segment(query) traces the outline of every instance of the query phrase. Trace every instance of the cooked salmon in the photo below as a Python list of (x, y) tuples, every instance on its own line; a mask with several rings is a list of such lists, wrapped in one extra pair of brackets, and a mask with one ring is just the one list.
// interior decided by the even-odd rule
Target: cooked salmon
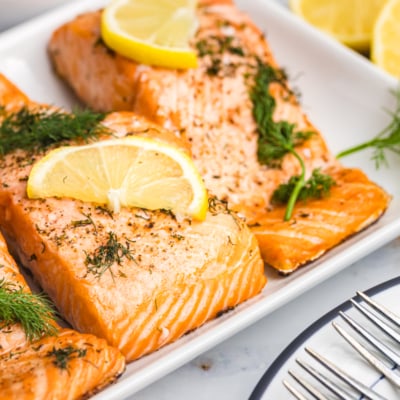
[(296, 266), (301, 265), (305, 260), (312, 261), (318, 258), (328, 249), (347, 238), (356, 232), (360, 232), (380, 217), (387, 204), (389, 197), (381, 188), (371, 182), (363, 172), (358, 169), (334, 168), (327, 171), (336, 181), (336, 185), (332, 187), (329, 197), (311, 201), (300, 202), (296, 208), (293, 217), (290, 221), (283, 221), (285, 207), (278, 207), (272, 210), (251, 229), (257, 236), (261, 250), (268, 249), (263, 255), (265, 260), (286, 274), (292, 272)]
[[(316, 258), (379, 218), (388, 206), (391, 197), (363, 175), (361, 171), (343, 169), (329, 150), (321, 134), (302, 111), (296, 98), (282, 75), (283, 82), (274, 82), (265, 88), (275, 99), (274, 122), (285, 121), (296, 126), (296, 130), (313, 132), (310, 138), (296, 148), (308, 171), (320, 168), (322, 172), (332, 171), (339, 181), (332, 193), (332, 196), (297, 204), (291, 222), (282, 222), (283, 208), (271, 205), (271, 196), (277, 187), (300, 173), (300, 164), (290, 153), (284, 157), (280, 168), (272, 168), (261, 164), (257, 156), (258, 135), (249, 88), (249, 76), (254, 74), (256, 60), (280, 69), (264, 36), (247, 15), (240, 11), (228, 0), (200, 1), (198, 9), (199, 28), (192, 44), (198, 55), (199, 65), (197, 69), (177, 70), (142, 65), (117, 54), (105, 46), (101, 39), (100, 28), (101, 11), (82, 14), (57, 29), (52, 36), (49, 45), (49, 54), (56, 71), (74, 90), (81, 100), (95, 110), (132, 110), (167, 128), (174, 130), (188, 141), (195, 161), (205, 181), (207, 188), (218, 197), (228, 202), (231, 208), (244, 216), (259, 240), (263, 257), (267, 263), (284, 273), (288, 273)], [(313, 209), (306, 219), (298, 218), (304, 207)], [(339, 197), (344, 201), (339, 211), (335, 208)], [(357, 201), (352, 201), (348, 194), (357, 191)]]
[[(100, 205), (63, 198), (27, 199), (26, 180), (34, 162), (46, 152), (26, 153), (20, 149), (2, 157), (0, 176), (0, 226), (13, 249), (41, 286), (54, 302), (61, 315), (78, 331), (94, 334), (121, 350), (127, 361), (131, 361), (175, 340), (225, 311), (259, 293), (265, 284), (264, 266), (255, 237), (243, 221), (216, 198), (210, 198), (208, 214), (204, 222), (178, 218), (164, 210), (151, 211), (138, 208), (123, 208), (119, 214), (113, 214)], [(118, 136), (159, 129), (134, 113), (111, 113), (103, 122)], [(101, 262), (96, 264), (93, 260), (103, 252), (111, 251), (112, 246), (120, 250), (117, 259), (101, 272)], [(15, 92), (16, 88), (2, 77), (0, 100), (7, 97), (6, 91)]]
[[(61, 400), (83, 399), (88, 397), (112, 382), (125, 370), (125, 360), (122, 354), (115, 348), (108, 345), (104, 339), (100, 339), (92, 335), (79, 333), (70, 329), (60, 328), (55, 335), (43, 336), (30, 341), (19, 323), (6, 324), (0, 320), (0, 399), (5, 400), (40, 400), (44, 399)], [(0, 233), (0, 282), (11, 290), (31, 292), (13, 259), (8, 252), (5, 241)]]

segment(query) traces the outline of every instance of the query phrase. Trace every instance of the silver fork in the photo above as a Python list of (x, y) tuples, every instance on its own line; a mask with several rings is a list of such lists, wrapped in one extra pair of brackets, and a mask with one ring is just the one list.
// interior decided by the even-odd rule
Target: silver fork
[[(386, 362), (372, 354), (359, 338), (357, 339), (339, 324), (335, 322), (332, 323), (339, 334), (363, 357), (376, 369), (396, 386), (400, 388), (400, 375), (395, 372), (396, 367), (400, 364), (400, 354), (387, 345), (383, 341), (344, 312), (338, 312), (344, 321), (361, 337), (385, 357)], [(358, 400), (362, 394), (366, 399), (377, 400), (387, 400), (381, 395), (370, 389), (314, 350), (306, 348), (307, 353), (309, 354), (329, 371), (323, 373), (302, 360), (298, 359), (296, 361), (302, 368), (323, 386), (325, 393), (335, 394), (336, 398), (344, 400)], [(400, 327), (400, 317), (388, 310), (382, 305), (373, 300), (362, 292), (356, 292), (365, 303), (361, 304), (351, 299), (353, 306), (391, 339), (394, 345), (400, 344), (400, 335), (393, 327)], [(327, 396), (318, 389), (315, 384), (305, 379), (291, 369), (289, 373), (300, 387), (304, 388), (313, 399), (328, 400)], [(308, 400), (309, 398), (288, 381), (284, 379), (283, 383), (297, 400)], [(339, 378), (334, 381), (329, 375)], [(388, 360), (393, 364), (388, 366)]]

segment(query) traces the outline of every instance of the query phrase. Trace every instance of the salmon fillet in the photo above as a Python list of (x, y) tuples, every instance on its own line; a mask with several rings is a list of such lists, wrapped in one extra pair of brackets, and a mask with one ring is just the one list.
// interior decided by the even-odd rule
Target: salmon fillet
[[(246, 14), (237, 9), (231, 1), (209, 0), (200, 2), (198, 9), (199, 28), (191, 46), (198, 52), (199, 67), (195, 69), (177, 70), (141, 65), (115, 53), (105, 46), (100, 37), (100, 21), (101, 11), (82, 14), (54, 31), (49, 44), (49, 55), (56, 71), (73, 89), (81, 100), (95, 110), (131, 110), (177, 132), (189, 143), (193, 157), (205, 181), (207, 188), (218, 197), (228, 202), (230, 207), (245, 217), (257, 236), (264, 260), (270, 265), (286, 274), (317, 258), (336, 245), (378, 219), (388, 206), (391, 197), (371, 181), (360, 171), (343, 169), (328, 149), (321, 134), (302, 111), (298, 102), (286, 82), (273, 82), (266, 89), (275, 99), (274, 121), (284, 121), (296, 125), (296, 130), (313, 132), (312, 136), (296, 149), (304, 161), (308, 172), (318, 168), (338, 178), (338, 183), (331, 195), (321, 200), (308, 200), (307, 204), (297, 203), (291, 221), (283, 222), (284, 207), (271, 205), (271, 195), (280, 184), (287, 182), (289, 178), (300, 173), (300, 164), (291, 154), (285, 155), (280, 169), (267, 167), (259, 162), (257, 155), (258, 134), (250, 96), (248, 76), (254, 74), (255, 60), (259, 60), (275, 68), (279, 68), (263, 35)], [(339, 212), (336, 208), (338, 198), (344, 199)], [(353, 201), (350, 196), (356, 189), (358, 201)], [(304, 207), (312, 210), (304, 219)]]
[[(121, 350), (127, 361), (131, 361), (177, 339), (182, 335), (260, 292), (266, 282), (263, 265), (256, 239), (244, 222), (215, 198), (211, 198), (208, 213), (204, 223), (185, 218), (179, 219), (164, 210), (151, 211), (137, 208), (124, 208), (116, 215), (95, 204), (68, 199), (52, 198), (36, 200), (28, 199), (26, 193), (26, 179), (35, 161), (43, 157), (44, 153), (27, 154), (19, 150), (6, 156), (1, 160), (0, 183), (0, 226), (11, 246), (18, 255), (22, 263), (32, 271), (34, 277), (54, 302), (63, 317), (78, 331), (95, 334)], [(137, 132), (160, 131), (160, 128), (131, 113), (111, 113), (103, 122), (119, 137)], [(98, 273), (89, 261), (102, 249), (106, 249), (110, 240), (124, 247), (129, 256), (123, 256), (120, 265), (115, 261), (104, 273)], [(2, 77), (0, 101), (16, 88)]]
[[(79, 333), (70, 329), (60, 328), (56, 336), (43, 336), (33, 341), (28, 340), (26, 335), (20, 324), (4, 325), (0, 320), (0, 396), (2, 400), (33, 400), (52, 399), (69, 400), (86, 398), (93, 394), (112, 382), (125, 370), (125, 360), (121, 353), (115, 348), (108, 345), (104, 339), (100, 339), (92, 335)], [(6, 282), (8, 286), (14, 290), (30, 291), (14, 260), (8, 252), (3, 236), (0, 233), (0, 282)]]

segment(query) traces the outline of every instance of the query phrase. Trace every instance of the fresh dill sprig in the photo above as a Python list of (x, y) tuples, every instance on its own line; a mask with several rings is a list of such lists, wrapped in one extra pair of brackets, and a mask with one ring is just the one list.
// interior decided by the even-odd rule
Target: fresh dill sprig
[(282, 159), (286, 154), (291, 153), (298, 161), (301, 168), (301, 172), (299, 176), (292, 180), (292, 184), (284, 188), (285, 193), (288, 198), (286, 202), (287, 206), (284, 218), (286, 221), (290, 219), (293, 211), (293, 208), (301, 193), (305, 196), (310, 197), (313, 195), (311, 191), (301, 191), (305, 184), (306, 167), (302, 158), (296, 150), (296, 147), (302, 144), (312, 136), (315, 132), (305, 132), (295, 131), (295, 125), (285, 121), (274, 122), (273, 115), (276, 105), (275, 99), (268, 91), (270, 84), (276, 82), (283, 86), (285, 90), (289, 91), (289, 95), (292, 94), (286, 85), (287, 76), (283, 70), (275, 68), (270, 65), (257, 60), (257, 70), (254, 80), (254, 84), (250, 92), (250, 98), (253, 104), (253, 116), (257, 125), (258, 137), (258, 147), (257, 154), (259, 162), (273, 168), (280, 168)]
[(372, 158), (375, 162), (376, 169), (379, 169), (382, 164), (388, 165), (385, 153), (385, 151), (390, 151), (400, 156), (400, 86), (395, 90), (390, 91), (396, 97), (396, 106), (393, 112), (388, 111), (392, 118), (391, 123), (387, 126), (377, 135), (373, 139), (360, 144), (340, 152), (337, 156), (337, 158), (341, 158), (367, 148), (373, 148), (374, 150)]
[[(313, 170), (311, 177), (302, 186), (298, 195), (298, 200), (305, 200), (309, 198), (321, 198), (327, 195), (332, 187), (335, 183), (334, 179), (329, 175), (323, 174), (319, 168)], [(292, 176), (287, 183), (280, 185), (273, 193), (271, 201), (275, 204), (286, 204), (289, 202), (291, 195), (297, 184), (300, 178), (299, 176)]]
[(135, 260), (129, 246), (129, 242), (126, 241), (125, 245), (119, 242), (115, 233), (109, 230), (107, 242), (103, 245), (99, 246), (93, 253), (92, 255), (86, 253), (86, 258), (85, 263), (89, 273), (94, 274), (98, 279), (109, 269), (112, 275), (114, 277), (111, 267), (114, 263), (121, 265), (124, 258), (131, 260)]
[(47, 353), (47, 356), (54, 357), (53, 364), (60, 369), (67, 369), (69, 361), (75, 358), (80, 358), (85, 357), (87, 353), (87, 349), (76, 348), (70, 345), (66, 346), (68, 347), (62, 348), (57, 348), (53, 347), (53, 349)]
[(2, 278), (0, 281), (0, 328), (16, 323), (20, 323), (28, 339), (32, 341), (39, 338), (44, 335), (56, 335), (57, 329), (53, 322), (55, 318), (55, 313), (46, 297), (42, 295), (23, 291), (22, 288), (18, 287)]
[(4, 107), (0, 107), (0, 154), (5, 155), (17, 149), (32, 151), (44, 149), (54, 144), (61, 143), (70, 140), (75, 140), (80, 139), (86, 141), (101, 134), (109, 132), (108, 128), (100, 124), (106, 114), (101, 113), (97, 113), (87, 110), (78, 110), (73, 113), (68, 113), (58, 110), (51, 110), (43, 108), (32, 109), (27, 107), (23, 107), (15, 112), (7, 112)]
[(257, 125), (258, 135), (258, 160), (263, 164), (276, 168), (280, 167), (283, 156), (288, 153), (297, 154), (295, 147), (301, 145), (312, 136), (315, 132), (303, 132), (295, 131), (295, 125), (285, 121), (274, 122), (273, 115), (276, 105), (274, 97), (268, 93), (268, 88), (271, 83), (276, 82), (284, 86), (287, 78), (286, 74), (283, 70), (275, 68), (269, 64), (265, 64), (258, 60), (258, 66), (256, 75), (254, 79), (254, 84), (251, 90), (250, 95), (253, 105), (253, 116)]

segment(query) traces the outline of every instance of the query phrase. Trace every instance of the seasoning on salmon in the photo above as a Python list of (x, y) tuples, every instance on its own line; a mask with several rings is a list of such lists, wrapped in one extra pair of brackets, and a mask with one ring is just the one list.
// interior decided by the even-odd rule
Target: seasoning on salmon
[[(115, 348), (108, 345), (105, 340), (88, 334), (82, 334), (66, 328), (58, 328), (53, 320), (54, 331), (47, 335), (45, 334), (30, 340), (20, 322), (7, 322), (0, 319), (0, 397), (4, 400), (16, 399), (21, 400), (67, 399), (71, 400), (87, 398), (111, 383), (121, 375), (125, 368), (125, 360), (121, 353)], [(14, 305), (19, 304), (19, 314), (23, 314), (22, 305), (26, 306), (31, 292), (13, 259), (8, 252), (4, 237), (0, 233), (0, 286), (13, 296)], [(3, 293), (2, 307), (5, 308), (5, 297), (7, 293)], [(24, 299), (18, 300), (22, 293)]]
[[(226, 207), (224, 202), (211, 197), (208, 213), (204, 222), (177, 217), (167, 210), (152, 211), (139, 208), (124, 208), (116, 215), (101, 205), (64, 198), (28, 199), (26, 193), (26, 179), (34, 163), (47, 152), (38, 150), (28, 153), (22, 150), (12, 151), (0, 160), (0, 227), (24, 265), (32, 271), (34, 277), (54, 302), (62, 316), (78, 331), (95, 334), (121, 350), (127, 361), (131, 361), (177, 339), (211, 319), (259, 293), (265, 284), (264, 266), (255, 237), (243, 221)], [(103, 122), (115, 138), (133, 134), (155, 132), (164, 137), (169, 134), (131, 112), (109, 114)], [(5, 97), (8, 101), (8, 110), (13, 110), (10, 93), (16, 94), (16, 100), (24, 98), (3, 76), (0, 81), (0, 104)], [(34, 103), (27, 101), (28, 107), (35, 107)], [(103, 134), (99, 140), (111, 137)]]
[[(285, 75), (275, 60), (264, 36), (247, 15), (240, 11), (229, 0), (209, 0), (200, 2), (198, 9), (199, 28), (192, 45), (198, 53), (199, 68), (184, 71), (140, 65), (109, 50), (100, 39), (100, 11), (82, 14), (55, 30), (49, 44), (49, 54), (57, 73), (71, 86), (82, 101), (95, 110), (131, 110), (177, 132), (190, 144), (192, 155), (209, 191), (228, 203), (231, 208), (244, 216), (258, 238), (264, 260), (273, 267), (286, 274), (313, 260), (378, 219), (388, 207), (390, 196), (382, 189), (367, 179), (361, 171), (344, 169), (329, 151), (322, 136), (301, 110), (294, 91), (290, 89)], [(294, 150), (304, 163), (305, 177), (309, 178), (315, 170), (323, 174), (332, 173), (339, 181), (325, 197), (297, 202), (288, 221), (283, 221), (285, 207), (272, 205), (271, 198), (277, 188), (302, 172), (302, 166), (292, 152), (283, 153), (275, 166), (267, 165), (259, 154), (270, 149), (268, 142), (260, 150), (261, 127), (254, 114), (254, 86), (260, 64), (279, 72), (264, 89), (272, 115), (268, 122), (303, 135), (304, 139), (297, 142)], [(305, 207), (313, 210), (308, 215), (306, 224), (300, 216)], [(338, 197), (343, 199), (340, 209), (336, 208)], [(356, 202), (348, 196), (356, 190)], [(307, 252), (303, 248), (307, 241)]]

